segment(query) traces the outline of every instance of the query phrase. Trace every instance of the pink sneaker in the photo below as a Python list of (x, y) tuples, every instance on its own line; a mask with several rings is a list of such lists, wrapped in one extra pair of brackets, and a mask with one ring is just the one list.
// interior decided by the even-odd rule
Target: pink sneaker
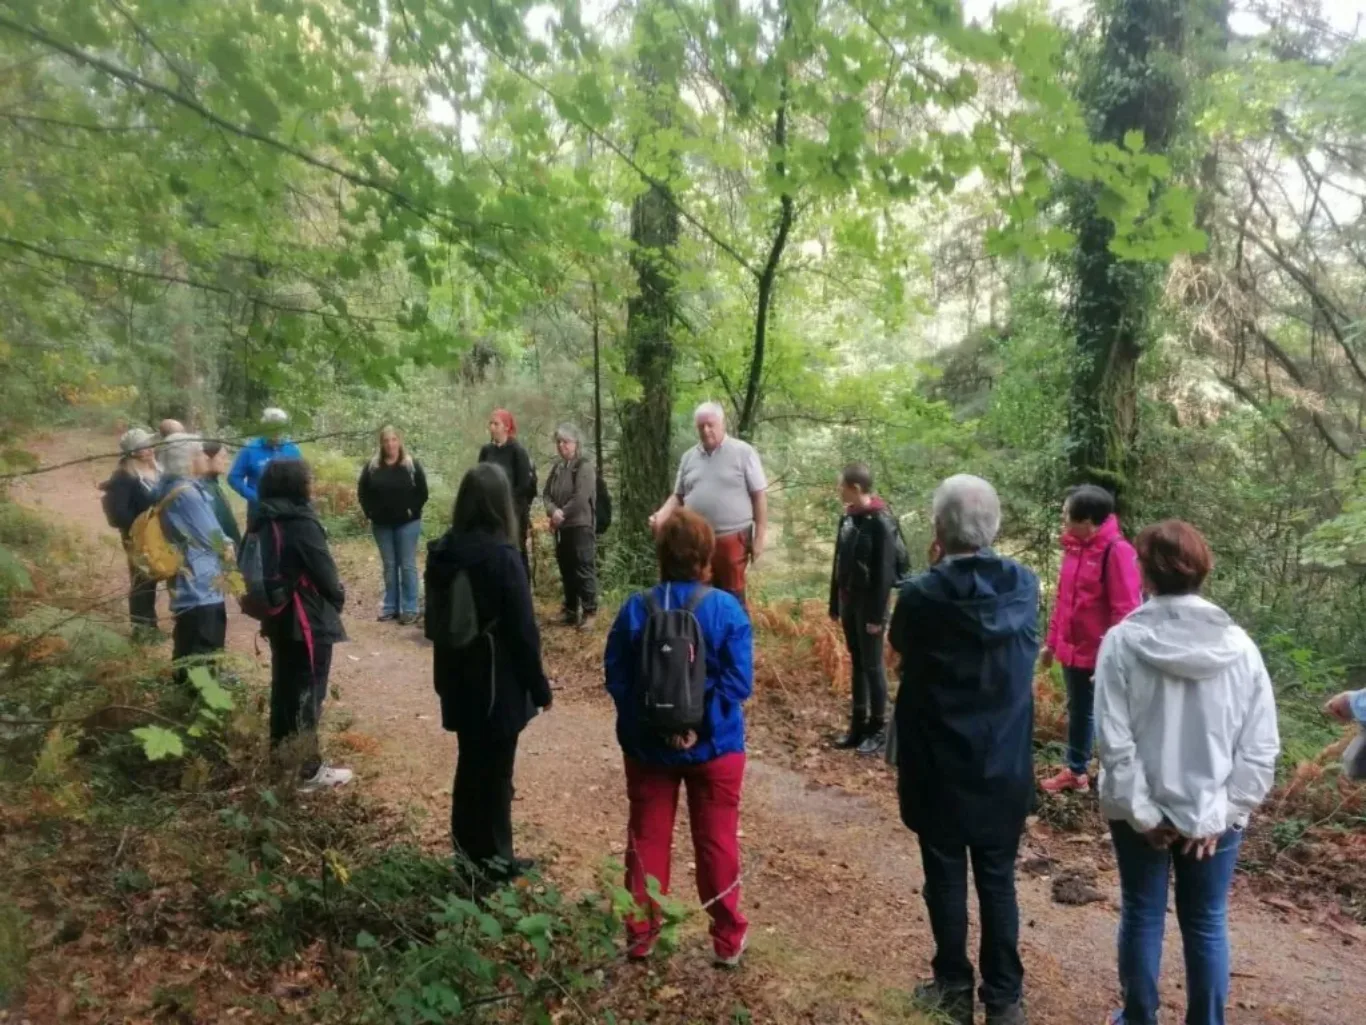
[(1068, 791), (1075, 791), (1081, 793), (1089, 792), (1089, 777), (1084, 773), (1079, 774), (1068, 768), (1064, 768), (1051, 778), (1042, 781), (1041, 786), (1044, 791), (1051, 794), (1056, 794)]

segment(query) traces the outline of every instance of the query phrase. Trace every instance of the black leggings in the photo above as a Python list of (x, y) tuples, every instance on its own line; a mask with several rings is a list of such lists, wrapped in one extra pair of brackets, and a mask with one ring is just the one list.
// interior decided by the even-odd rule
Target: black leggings
[(323, 704), (327, 694), (333, 647), (331, 642), (314, 642), (312, 662), (305, 642), (273, 638), (269, 640), (272, 657), (272, 671), (270, 703), (270, 736), (273, 749), (297, 737), (301, 778), (311, 779), (318, 771), (322, 763), (317, 732)]

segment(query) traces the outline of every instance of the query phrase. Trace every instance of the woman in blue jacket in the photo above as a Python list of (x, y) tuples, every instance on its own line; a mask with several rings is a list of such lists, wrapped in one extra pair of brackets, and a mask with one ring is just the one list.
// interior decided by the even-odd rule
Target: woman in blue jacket
[(627, 920), (630, 958), (648, 958), (660, 931), (660, 909), (648, 896), (647, 879), (656, 878), (661, 893), (669, 893), (672, 837), (680, 783), (686, 787), (695, 854), (698, 893), (712, 920), (711, 932), (717, 964), (738, 966), (747, 938), (748, 922), (740, 912), (739, 804), (745, 763), (743, 702), (751, 696), (753, 683), (751, 622), (737, 599), (725, 592), (707, 588), (699, 600), (693, 599), (709, 578), (715, 539), (711, 527), (697, 514), (685, 509), (674, 514), (660, 531), (657, 544), (661, 581), (650, 593), (659, 609), (691, 608), (706, 646), (705, 718), (699, 730), (661, 737), (643, 723), (641, 713), (641, 641), (649, 616), (645, 594), (636, 594), (624, 604), (610, 632), (604, 658), (607, 688), (617, 708), (617, 734), (624, 756), (629, 813), (625, 882), (642, 912)]

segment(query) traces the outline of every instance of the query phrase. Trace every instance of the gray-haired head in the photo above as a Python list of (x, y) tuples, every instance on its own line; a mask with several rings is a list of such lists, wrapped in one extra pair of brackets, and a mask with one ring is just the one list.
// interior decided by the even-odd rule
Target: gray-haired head
[(975, 551), (989, 546), (994, 540), (1000, 527), (1001, 511), (999, 498), (993, 486), (982, 478), (961, 473), (947, 479), (936, 489), (932, 503), (932, 516), (936, 537), (947, 554), (958, 554)]
[(289, 414), (284, 410), (277, 407), (269, 407), (264, 410), (261, 417), (261, 424), (267, 426), (282, 426), (289, 423)]
[(152, 446), (156, 436), (150, 431), (137, 427), (127, 430), (120, 438), (119, 445), (121, 452), (125, 455), (132, 455)]
[(724, 424), (726, 419), (724, 407), (713, 401), (707, 401), (699, 405), (694, 412), (694, 423), (706, 420), (715, 419)]
[(163, 442), (160, 454), (160, 460), (164, 473), (170, 477), (194, 477), (196, 457), (202, 453), (202, 439), (196, 435), (181, 433), (172, 435)]
[(566, 422), (560, 424), (556, 429), (554, 435), (554, 439), (557, 443), (561, 441), (571, 442), (577, 446), (581, 445), (582, 441), (582, 437), (578, 428), (572, 423)]

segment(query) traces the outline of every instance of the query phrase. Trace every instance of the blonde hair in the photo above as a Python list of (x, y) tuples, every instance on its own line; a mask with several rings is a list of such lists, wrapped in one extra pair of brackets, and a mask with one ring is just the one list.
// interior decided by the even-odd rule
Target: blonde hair
[(406, 451), (402, 433), (395, 427), (391, 425), (386, 425), (379, 431), (379, 447), (377, 452), (370, 462), (370, 470), (378, 470), (384, 463), (384, 451), (383, 444), (385, 436), (392, 435), (398, 439), (399, 445), (399, 456), (395, 465), (401, 465), (410, 470), (413, 468), (413, 461)]

